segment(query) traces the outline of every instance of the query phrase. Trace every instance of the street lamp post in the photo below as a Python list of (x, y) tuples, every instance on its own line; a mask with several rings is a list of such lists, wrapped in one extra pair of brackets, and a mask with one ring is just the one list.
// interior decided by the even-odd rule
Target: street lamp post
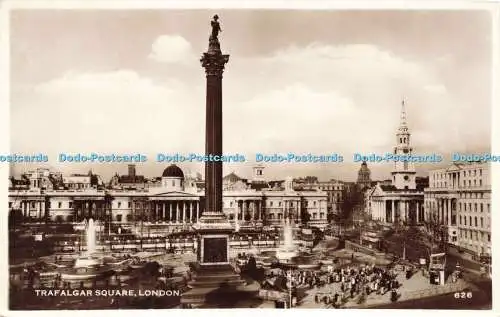
[(293, 282), (292, 272), (291, 268), (288, 272), (289, 288), (289, 308), (292, 308), (293, 301), (292, 298), (292, 292)]

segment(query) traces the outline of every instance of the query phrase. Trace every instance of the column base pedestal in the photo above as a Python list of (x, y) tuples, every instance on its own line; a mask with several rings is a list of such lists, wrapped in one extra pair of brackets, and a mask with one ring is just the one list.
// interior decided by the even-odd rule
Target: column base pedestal
[(259, 284), (255, 282), (249, 284), (241, 278), (229, 261), (229, 235), (233, 232), (233, 228), (222, 213), (218, 212), (204, 212), (198, 223), (193, 226), (198, 234), (198, 247), (197, 254), (198, 262), (192, 265), (193, 273), (193, 280), (189, 284), (190, 290), (182, 294), (181, 303), (184, 306), (189, 306), (195, 308), (220, 308), (243, 307), (250, 307), (248, 303), (255, 299), (260, 288)]
[(258, 283), (254, 282), (247, 284), (234, 269), (230, 264), (220, 265), (202, 265), (196, 264), (194, 270), (194, 277), (193, 281), (189, 283), (190, 290), (182, 294), (181, 301), (181, 305), (186, 306), (190, 306), (193, 308), (218, 308), (251, 307), (251, 303), (256, 301), (260, 287)]

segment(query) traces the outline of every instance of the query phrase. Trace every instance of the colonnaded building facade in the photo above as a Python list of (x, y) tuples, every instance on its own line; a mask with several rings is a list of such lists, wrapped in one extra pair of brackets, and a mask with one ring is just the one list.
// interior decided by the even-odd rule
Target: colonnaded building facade
[[(19, 179), (11, 178), (11, 186), (9, 190), (9, 212), (27, 222), (61, 222), (78, 223), (90, 218), (134, 228), (148, 226), (148, 232), (164, 233), (190, 228), (192, 224), (196, 223), (204, 210), (204, 194), (202, 176), (185, 175), (181, 168), (175, 165), (167, 167), (161, 176), (153, 179), (147, 179), (136, 174), (134, 165), (130, 165), (128, 175), (113, 177), (108, 184), (104, 184), (100, 178), (92, 173), (66, 176), (41, 168), (25, 174)], [(303, 214), (307, 213), (308, 224), (313, 227), (324, 228), (327, 224), (327, 192), (319, 190), (306, 190), (302, 188), (294, 188), (292, 178), (275, 181), (264, 180), (263, 167), (255, 167), (253, 179), (248, 180), (231, 173), (223, 178), (224, 194), (224, 213), (235, 227), (253, 226), (280, 226), (285, 217), (291, 217), (299, 225), (305, 218)]]
[[(391, 184), (378, 183), (376, 186), (366, 191), (365, 198), (365, 205), (366, 211), (373, 219), (385, 224), (392, 224), (403, 223), (414, 225), (423, 223), (424, 219), (424, 193), (423, 189), (426, 185), (425, 182), (421, 184), (418, 180), (413, 162), (406, 162), (398, 161), (394, 163), (391, 180)], [(411, 134), (408, 127), (406, 117), (405, 103), (403, 101), (401, 112), (401, 119), (400, 124), (396, 133), (396, 145), (393, 150), (394, 155), (405, 155), (414, 153), (411, 144)]]
[(448, 232), (448, 242), (474, 258), (487, 257), (491, 257), (491, 196), (490, 167), (488, 163), (473, 162), (465, 164), (453, 164), (446, 168), (430, 171), (430, 186), (425, 191), (425, 217), (446, 228)]

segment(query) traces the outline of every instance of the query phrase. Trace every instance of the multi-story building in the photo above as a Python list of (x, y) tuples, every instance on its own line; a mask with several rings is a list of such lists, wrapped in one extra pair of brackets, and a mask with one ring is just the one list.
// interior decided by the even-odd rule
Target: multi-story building
[(315, 177), (307, 176), (309, 177), (294, 179), (293, 182), (294, 183), (293, 187), (297, 190), (322, 191), (327, 193), (327, 211), (333, 213), (340, 213), (342, 204), (344, 197), (346, 187), (344, 182), (339, 180), (331, 179), (328, 181), (320, 181)]
[[(422, 186), (417, 186), (416, 172), (413, 162), (403, 161), (395, 161), (393, 167), (391, 185), (383, 184), (378, 184), (374, 187), (366, 192), (366, 202), (365, 207), (371, 218), (387, 224), (391, 224), (404, 223), (412, 225), (421, 224), (424, 220), (424, 194)], [(400, 124), (396, 133), (396, 145), (393, 151), (394, 155), (405, 155), (412, 154), (413, 150), (410, 140), (411, 136), (406, 117), (405, 103), (402, 104)]]
[(491, 256), (491, 197), (490, 166), (486, 163), (475, 162), (466, 164), (453, 164), (447, 168), (431, 171), (429, 175), (429, 187), (425, 191), (425, 217), (433, 222), (446, 228), (448, 233), (447, 241), (467, 253), (472, 257), (477, 258), (484, 255)]
[(370, 188), (372, 183), (371, 178), (371, 172), (367, 165), (366, 161), (363, 161), (360, 168), (358, 172), (357, 185), (363, 190)]
[[(80, 222), (91, 217), (97, 220), (110, 221), (116, 224), (134, 226), (140, 221), (141, 229), (144, 225), (160, 227), (165, 231), (170, 231), (185, 228), (198, 221), (204, 208), (204, 191), (197, 186), (197, 178), (185, 177), (184, 173), (176, 164), (165, 168), (158, 185), (145, 188), (118, 189), (113, 187), (104, 189), (94, 186), (79, 187), (70, 189), (42, 189), (38, 187), (22, 188), (12, 188), (9, 192), (9, 207), (12, 212), (17, 212), (27, 221), (42, 222), (46, 221), (61, 222)], [(285, 217), (294, 219), (296, 223), (301, 223), (303, 213), (309, 213), (309, 225), (321, 228), (327, 225), (327, 193), (317, 190), (294, 190), (291, 179), (268, 182), (262, 179), (262, 169), (255, 169), (259, 179), (250, 181), (240, 178), (234, 173), (224, 177), (223, 210), (233, 224), (258, 226), (263, 225), (280, 225)]]

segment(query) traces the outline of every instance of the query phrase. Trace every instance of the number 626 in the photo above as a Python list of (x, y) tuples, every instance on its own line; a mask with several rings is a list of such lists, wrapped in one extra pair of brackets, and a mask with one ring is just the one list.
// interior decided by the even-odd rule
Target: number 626
[(468, 299), (472, 298), (472, 292), (457, 292), (455, 293), (454, 294), (454, 298), (459, 299), (463, 299), (468, 298)]

